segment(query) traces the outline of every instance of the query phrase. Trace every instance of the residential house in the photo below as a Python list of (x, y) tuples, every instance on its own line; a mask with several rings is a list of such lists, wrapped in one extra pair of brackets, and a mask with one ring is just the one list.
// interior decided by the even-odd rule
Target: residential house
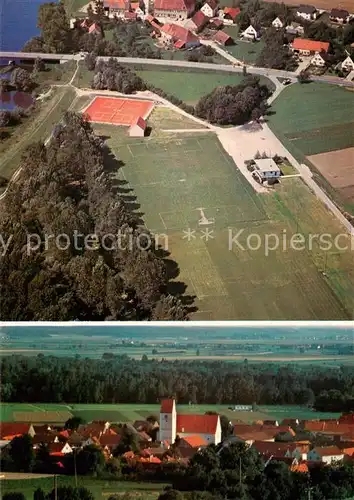
[(37, 434), (32, 438), (33, 448), (35, 449), (39, 448), (42, 444), (48, 445), (54, 443), (59, 443), (59, 439), (57, 435), (53, 433), (49, 433), (51, 434)]
[(117, 434), (114, 435), (110, 434), (105, 434), (104, 436), (103, 434), (99, 440), (101, 447), (106, 448), (111, 454), (116, 447), (117, 447), (120, 442), (121, 438), (121, 435)]
[(214, 34), (212, 38), (213, 40), (214, 41), (224, 46), (233, 45), (234, 43), (234, 41), (232, 37), (223, 31), (219, 30)]
[(200, 44), (199, 38), (193, 33), (189, 30), (179, 25), (173, 24), (166, 24), (161, 27), (161, 40), (163, 43), (172, 44), (177, 48), (189, 48), (199, 46)]
[(246, 30), (242, 32), (241, 37), (253, 41), (259, 39), (259, 33), (251, 24)]
[(136, 12), (132, 11), (125, 11), (124, 14), (124, 20), (129, 21), (136, 21), (138, 17)]
[(336, 446), (329, 446), (327, 447), (316, 447), (309, 451), (308, 456), (308, 461), (321, 462), (326, 464), (330, 464), (334, 462), (342, 461), (344, 457), (344, 452)]
[(88, 33), (91, 34), (97, 35), (101, 35), (102, 33), (101, 27), (96, 23), (93, 23), (88, 29)]
[(306, 21), (311, 21), (316, 20), (317, 16), (317, 11), (316, 7), (309, 5), (301, 5), (297, 8), (296, 13), (296, 15)]
[(209, 17), (207, 17), (201, 10), (197, 12), (196, 12), (190, 20), (189, 19), (188, 26), (186, 24), (185, 27), (189, 28), (197, 32), (200, 32), (209, 22)]
[(330, 44), (326, 42), (317, 41), (308, 39), (295, 38), (291, 45), (291, 49), (296, 53), (306, 56), (314, 55), (314, 54), (323, 52), (328, 53)]
[[(344, 413), (339, 417), (338, 421), (341, 423), (345, 423), (354, 426), (354, 412), (350, 412), (352, 413)], [(352, 44), (353, 45), (354, 47), (354, 44)]]
[(178, 448), (185, 448), (200, 449), (201, 447), (205, 447), (209, 444), (204, 438), (199, 435), (191, 435), (180, 439), (178, 443)]
[(280, 29), (284, 27), (284, 22), (278, 17), (274, 19), (272, 23), (272, 26), (277, 29)]
[(279, 427), (279, 422), (276, 420), (264, 420), (263, 423), (264, 426), (272, 426)]
[(184, 20), (191, 16), (195, 9), (195, 0), (155, 0), (154, 9), (154, 17), (158, 18), (178, 20)]
[(346, 455), (350, 457), (354, 457), (354, 442), (352, 441), (347, 442), (343, 441), (338, 443), (338, 448)]
[(241, 11), (240, 8), (225, 7), (223, 10), (219, 11), (219, 15), (221, 14), (224, 20), (229, 22), (229, 24), (233, 24), (236, 23), (236, 20)]
[(115, 16), (120, 18), (124, 18), (124, 15), (126, 11), (130, 11), (130, 0), (104, 0), (104, 7), (109, 17), (113, 17)]
[(206, 16), (210, 18), (214, 17), (215, 16), (218, 9), (218, 5), (216, 0), (207, 0), (201, 8), (201, 12)]
[(316, 53), (312, 58), (309, 63), (313, 66), (320, 67), (325, 67), (328, 59), (326, 52), (322, 52), (320, 53)]
[[(350, 56), (346, 56), (348, 57), (341, 63), (340, 64), (340, 68), (344, 71), (353, 71), (354, 69), (354, 63), (351, 57)], [(353, 428), (354, 430), (354, 425)]]
[(36, 434), (32, 424), (20, 423), (16, 423), (0, 422), (0, 440), (7, 440), (11, 441), (13, 438), (28, 434), (32, 437)]
[(258, 441), (261, 442), (266, 442), (270, 443), (275, 441), (275, 436), (271, 433), (264, 431), (254, 431), (252, 432), (244, 432), (242, 433), (238, 432), (233, 435), (229, 440), (229, 442), (242, 442), (248, 446), (252, 446), (254, 442)]
[(300, 422), (299, 419), (295, 418), (287, 418), (282, 420), (282, 425), (286, 425), (292, 428), (299, 426)]
[(154, 31), (156, 34), (160, 34), (162, 26), (162, 25), (156, 18), (151, 15), (148, 15), (145, 19), (145, 21), (149, 23), (154, 29)]
[(310, 444), (304, 444), (298, 443), (294, 442), (296, 443), (287, 443), (288, 448), (285, 454), (285, 456), (290, 456), (288, 457), (296, 458), (298, 461), (303, 460), (307, 460), (308, 454), (310, 448)]
[(276, 442), (254, 441), (251, 447), (256, 450), (259, 454), (263, 456), (283, 457), (292, 458), (296, 458), (291, 456), (291, 454), (287, 454), (289, 447), (289, 443)]
[(280, 169), (272, 158), (268, 158), (266, 159), (258, 159), (254, 160), (255, 162), (255, 168), (252, 174), (254, 177), (258, 178), (261, 182), (269, 180), (273, 180), (281, 177), (281, 173)]
[(53, 456), (63, 456), (66, 454), (72, 453), (74, 451), (68, 443), (50, 443), (48, 446), (48, 450), (50, 455)]
[(329, 16), (330, 20), (333, 22), (341, 24), (345, 24), (345, 23), (349, 22), (350, 18), (349, 12), (347, 10), (341, 9), (333, 8), (330, 13)]
[(296, 22), (293, 22), (285, 28), (287, 34), (291, 35), (300, 36), (304, 35), (304, 27), (300, 24)]
[(221, 425), (219, 415), (178, 414), (176, 408), (176, 404), (174, 399), (166, 399), (161, 402), (160, 415), (160, 423), (159, 438), (161, 442), (166, 441), (170, 443), (174, 443), (177, 435), (181, 438), (197, 435), (209, 444), (219, 444), (221, 441)]
[(296, 472), (308, 474), (309, 470), (307, 463), (304, 462), (302, 463), (295, 464), (290, 467), (291, 472)]
[(214, 18), (209, 20), (208, 28), (213, 29), (215, 30), (220, 29), (223, 27), (223, 23), (224, 24), (222, 19)]

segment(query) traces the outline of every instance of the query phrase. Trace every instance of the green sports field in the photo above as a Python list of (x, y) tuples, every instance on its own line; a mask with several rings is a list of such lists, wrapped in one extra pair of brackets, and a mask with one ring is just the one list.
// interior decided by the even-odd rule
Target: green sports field
[(308, 84), (294, 84), (284, 90), (272, 105), (272, 109), (275, 113), (269, 116), (269, 125), (278, 137), (285, 140), (285, 144), (295, 156), (310, 155), (346, 148), (354, 146), (354, 93), (344, 88), (322, 83), (312, 83)]
[[(256, 194), (213, 134), (180, 134), (176, 136), (163, 135), (142, 139), (128, 137), (124, 129), (106, 126), (96, 126), (96, 132), (110, 138), (107, 142), (116, 156), (125, 164), (122, 168), (116, 167), (118, 183), (123, 184), (126, 199), (140, 214), (148, 228), (159, 236), (157, 240), (160, 245), (169, 247), (170, 259), (177, 263), (179, 272), (171, 286), (171, 292), (182, 290), (185, 283), (187, 295), (194, 297), (198, 311), (192, 315), (192, 319), (214, 320), (219, 319), (287, 320), (344, 319), (351, 318), (354, 310), (354, 256), (352, 252), (327, 252), (327, 256), (314, 244), (312, 250), (299, 251), (280, 248), (265, 255), (263, 243), (259, 250), (247, 249), (246, 240), (256, 232), (263, 242), (266, 234), (275, 234), (281, 239), (284, 233), (291, 235), (300, 231), (304, 235), (323, 231), (335, 235), (343, 230), (337, 220), (333, 218), (299, 178), (289, 179), (267, 195)], [(232, 239), (241, 229), (243, 234), (237, 239), (243, 248), (233, 243)]]
[[(65, 405), (53, 404), (1, 403), (0, 407), (1, 421), (16, 421), (17, 413), (33, 413), (33, 419), (30, 418), (25, 421), (34, 422), (41, 422), (38, 412), (43, 412), (43, 422), (48, 422), (47, 417), (48, 413), (69, 411), (72, 415), (79, 416), (87, 422), (95, 420), (105, 420), (116, 423), (123, 422), (132, 422), (146, 418), (151, 415), (159, 416), (159, 404), (71, 404)], [(228, 405), (178, 405), (178, 411), (182, 413), (191, 413), (204, 414), (208, 411), (215, 411), (228, 417), (232, 420), (239, 419), (246, 423), (251, 423), (257, 420), (293, 418), (306, 419), (334, 418), (340, 415), (336, 413), (314, 412), (308, 408), (300, 406), (281, 405), (277, 406), (261, 406), (255, 411), (233, 411), (228, 409)], [(65, 422), (63, 420), (56, 423)]]

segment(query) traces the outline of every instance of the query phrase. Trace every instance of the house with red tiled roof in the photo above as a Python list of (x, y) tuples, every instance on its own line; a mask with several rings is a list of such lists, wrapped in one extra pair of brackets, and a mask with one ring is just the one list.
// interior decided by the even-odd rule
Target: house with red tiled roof
[(188, 436), (181, 438), (178, 444), (178, 448), (182, 447), (183, 448), (189, 448), (198, 449), (204, 446), (208, 446), (209, 443), (202, 437), (199, 435), (190, 435), (192, 436)]
[(222, 19), (214, 18), (209, 20), (208, 28), (213, 29), (220, 29), (223, 25), (224, 24)]
[(218, 5), (216, 0), (207, 0), (201, 8), (201, 12), (203, 12), (203, 14), (209, 18), (211, 18), (215, 16), (217, 12), (218, 8)]
[(197, 32), (201, 31), (209, 22), (209, 18), (200, 10), (200, 11), (196, 12), (193, 16), (189, 21), (188, 23), (188, 27), (193, 30)]
[(164, 24), (161, 29), (161, 41), (164, 43), (169, 44), (173, 43), (176, 48), (189, 48), (199, 46), (200, 44), (199, 38), (193, 33), (189, 30), (184, 27), (174, 24)]
[(158, 18), (167, 19), (172, 19), (177, 21), (182, 21), (186, 19), (192, 15), (195, 9), (195, 0), (155, 0), (154, 9), (154, 16)]
[(330, 464), (334, 462), (342, 461), (344, 457), (344, 452), (336, 446), (329, 446), (325, 447), (316, 447), (311, 450), (308, 454), (308, 461), (321, 462), (326, 464)]
[(352, 413), (343, 413), (340, 418), (339, 416), (338, 422), (348, 424), (354, 426), (354, 412), (350, 412)]
[(306, 56), (313, 55), (317, 53), (328, 53), (330, 44), (326, 42), (317, 41), (309, 39), (295, 38), (291, 45), (291, 48), (293, 52)]
[(104, 0), (104, 7), (105, 9), (108, 13), (109, 17), (114, 17), (114, 16), (122, 18), (124, 18), (125, 11), (126, 12), (131, 10), (131, 5), (130, 0)]
[(6, 440), (11, 441), (13, 438), (28, 434), (32, 437), (36, 434), (32, 424), (7, 422), (0, 422), (0, 440)]
[(240, 8), (237, 8), (225, 7), (223, 10), (221, 15), (222, 17), (225, 21), (229, 21), (232, 23), (236, 23), (236, 20), (241, 11)]
[(66, 454), (72, 453), (72, 449), (68, 443), (52, 443), (48, 444), (48, 450), (50, 455), (53, 456), (63, 456)]
[(104, 448), (105, 447), (107, 447), (111, 452), (117, 447), (120, 442), (121, 438), (121, 435), (115, 434), (111, 435), (113, 434), (106, 434), (102, 435), (99, 440), (100, 445)]
[(309, 472), (308, 466), (306, 462), (302, 462), (302, 463), (295, 464), (290, 467), (291, 472), (307, 473)]
[(234, 43), (234, 41), (232, 37), (223, 31), (221, 29), (214, 34), (212, 38), (213, 40), (214, 41), (224, 46), (233, 45)]
[(177, 434), (181, 438), (193, 436), (198, 436), (204, 440), (207, 444), (219, 444), (221, 441), (221, 425), (219, 415), (182, 414), (178, 414), (176, 408), (176, 404), (174, 399), (162, 400), (160, 411), (160, 424), (159, 437), (160, 441), (166, 440), (172, 444), (175, 442)]
[(88, 29), (88, 33), (91, 34), (98, 35), (102, 34), (102, 32), (101, 28), (97, 23), (93, 23)]

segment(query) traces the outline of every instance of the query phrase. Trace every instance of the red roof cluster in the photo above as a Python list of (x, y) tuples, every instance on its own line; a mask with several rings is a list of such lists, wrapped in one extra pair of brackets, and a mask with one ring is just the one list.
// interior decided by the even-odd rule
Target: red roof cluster
[(31, 426), (30, 424), (22, 423), (9, 423), (5, 422), (4, 424), (3, 421), (0, 425), (0, 438), (3, 440), (11, 440), (15, 437), (17, 436), (21, 436), (29, 433)]

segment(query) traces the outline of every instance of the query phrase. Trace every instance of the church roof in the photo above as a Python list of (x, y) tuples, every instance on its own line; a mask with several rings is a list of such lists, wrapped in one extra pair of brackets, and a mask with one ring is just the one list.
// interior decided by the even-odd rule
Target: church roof
[(217, 429), (217, 425), (219, 420), (219, 415), (191, 415), (187, 414), (185, 415), (177, 415), (177, 420), (176, 429), (177, 433), (184, 433), (207, 434), (215, 434)]

